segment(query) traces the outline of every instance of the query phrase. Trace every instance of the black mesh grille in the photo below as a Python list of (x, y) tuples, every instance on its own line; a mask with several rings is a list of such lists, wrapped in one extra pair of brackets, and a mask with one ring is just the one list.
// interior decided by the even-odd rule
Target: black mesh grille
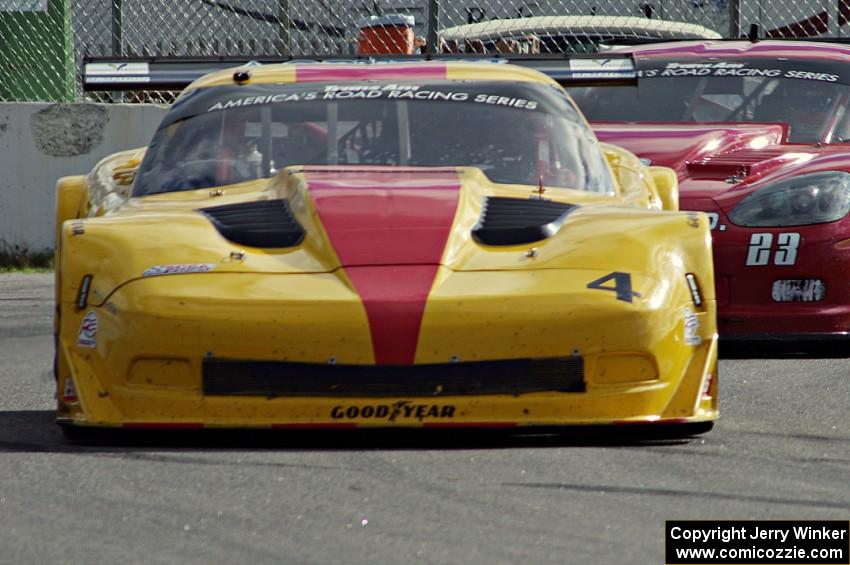
[(266, 248), (289, 247), (301, 244), (305, 234), (304, 230), (293, 216), (286, 200), (273, 200), (234, 204), (207, 208), (199, 210), (208, 217), (223, 237), (235, 243), (255, 247)]
[(373, 397), (509, 394), (514, 395), (542, 391), (581, 392), (585, 390), (583, 358), (574, 357), (399, 366), (340, 365), (282, 362), (230, 360), (210, 358), (203, 360), (203, 387), (205, 395), (274, 396)]
[(555, 234), (561, 226), (569, 213), (578, 206), (539, 199), (526, 199), (499, 197), (487, 197), (478, 223), (473, 229), (472, 233), (475, 240), (486, 245), (513, 245), (529, 243), (545, 239)]

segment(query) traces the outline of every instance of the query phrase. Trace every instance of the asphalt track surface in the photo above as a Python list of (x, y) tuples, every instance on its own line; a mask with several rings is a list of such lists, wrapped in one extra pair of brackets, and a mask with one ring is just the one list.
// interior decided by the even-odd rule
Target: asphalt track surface
[(850, 360), (804, 356), (720, 361), (722, 418), (713, 431), (697, 439), (642, 442), (554, 435), (510, 436), (471, 434), (256, 434), (136, 437), (129, 446), (113, 443), (78, 445), (65, 443), (53, 422), (51, 309), (52, 275), (0, 275), (0, 563), (535, 563), (663, 564), (663, 528), (665, 519), (850, 519)]

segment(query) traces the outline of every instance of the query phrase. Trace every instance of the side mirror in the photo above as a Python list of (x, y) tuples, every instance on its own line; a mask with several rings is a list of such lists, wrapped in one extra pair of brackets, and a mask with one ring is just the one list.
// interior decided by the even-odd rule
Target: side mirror
[(676, 174), (671, 168), (656, 166), (652, 166), (647, 168), (656, 189), (664, 210), (671, 211), (679, 211), (679, 194), (678, 179)]
[(659, 208), (661, 203), (651, 185), (651, 176), (635, 155), (621, 147), (604, 143), (600, 145), (613, 175), (620, 189), (620, 194), (628, 204), (642, 208)]
[(115, 167), (113, 171), (112, 178), (117, 185), (124, 186), (128, 186), (132, 184), (135, 178), (137, 170), (141, 161), (140, 159), (133, 158)]

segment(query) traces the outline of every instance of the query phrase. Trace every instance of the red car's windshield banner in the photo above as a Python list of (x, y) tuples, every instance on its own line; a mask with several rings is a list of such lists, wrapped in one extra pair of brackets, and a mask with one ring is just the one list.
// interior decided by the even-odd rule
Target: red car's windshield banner
[(715, 59), (709, 60), (682, 59), (672, 60), (641, 60), (638, 65), (638, 74), (640, 78), (709, 77), (756, 77), (781, 78), (850, 84), (850, 75), (843, 66), (830, 61), (804, 60), (791, 60), (779, 61), (774, 58), (754, 59), (732, 58), (720, 61)]

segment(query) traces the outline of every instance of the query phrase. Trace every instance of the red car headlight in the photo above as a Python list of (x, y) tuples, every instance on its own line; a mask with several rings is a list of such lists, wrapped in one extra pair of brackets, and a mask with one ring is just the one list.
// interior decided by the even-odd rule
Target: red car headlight
[(842, 171), (825, 171), (794, 177), (762, 188), (752, 193), (736, 205), (729, 216), (732, 222), (739, 226), (756, 227), (774, 227), (819, 224), (838, 220), (850, 213), (850, 173)]

